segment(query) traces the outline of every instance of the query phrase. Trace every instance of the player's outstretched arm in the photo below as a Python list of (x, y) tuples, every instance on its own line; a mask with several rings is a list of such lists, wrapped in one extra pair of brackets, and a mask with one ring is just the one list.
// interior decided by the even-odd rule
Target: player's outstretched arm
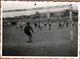
[(31, 26), (30, 28), (33, 33), (33, 30)]

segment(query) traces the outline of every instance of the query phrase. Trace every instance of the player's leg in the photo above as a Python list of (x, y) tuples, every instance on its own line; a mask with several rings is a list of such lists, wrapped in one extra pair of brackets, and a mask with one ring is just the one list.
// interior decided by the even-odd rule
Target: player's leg
[(28, 40), (29, 38), (28, 43), (30, 43), (32, 42), (32, 34), (30, 32), (28, 35)]

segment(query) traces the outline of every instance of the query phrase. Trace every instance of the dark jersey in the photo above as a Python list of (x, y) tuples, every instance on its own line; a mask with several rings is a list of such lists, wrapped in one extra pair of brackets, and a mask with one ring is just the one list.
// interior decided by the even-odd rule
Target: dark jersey
[(24, 29), (25, 32), (32, 32), (30, 31), (34, 32), (33, 31), (32, 27), (27, 25)]

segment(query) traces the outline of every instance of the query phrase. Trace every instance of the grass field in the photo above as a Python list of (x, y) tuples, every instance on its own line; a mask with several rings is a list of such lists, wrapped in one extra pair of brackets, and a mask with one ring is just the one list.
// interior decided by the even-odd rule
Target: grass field
[[(8, 26), (4, 27), (3, 34), (3, 56), (77, 56), (77, 38), (75, 38), (75, 34), (73, 35), (74, 39), (72, 42), (70, 33), (71, 29), (70, 31), (70, 25), (68, 29), (65, 25), (63, 29), (64, 30), (58, 30), (58, 25), (57, 23), (53, 23), (52, 26), (52, 28), (50, 32), (48, 29), (43, 29), (42, 31), (38, 31), (33, 28), (34, 29), (34, 33), (32, 34), (33, 36), (32, 38), (33, 42), (31, 43), (27, 43), (28, 39), (27, 35), (25, 35), (24, 31), (18, 30), (16, 30), (16, 26)], [(76, 33), (75, 26), (73, 29), (74, 33)]]

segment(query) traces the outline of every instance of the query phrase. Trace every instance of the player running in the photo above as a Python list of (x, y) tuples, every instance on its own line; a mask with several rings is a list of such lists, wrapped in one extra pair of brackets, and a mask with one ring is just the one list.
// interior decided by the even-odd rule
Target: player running
[(29, 38), (28, 43), (31, 43), (32, 41), (32, 35), (31, 30), (33, 32), (32, 26), (31, 28), (29, 21), (28, 23), (27, 21), (27, 24), (25, 28), (24, 27), (24, 32), (28, 37)]

